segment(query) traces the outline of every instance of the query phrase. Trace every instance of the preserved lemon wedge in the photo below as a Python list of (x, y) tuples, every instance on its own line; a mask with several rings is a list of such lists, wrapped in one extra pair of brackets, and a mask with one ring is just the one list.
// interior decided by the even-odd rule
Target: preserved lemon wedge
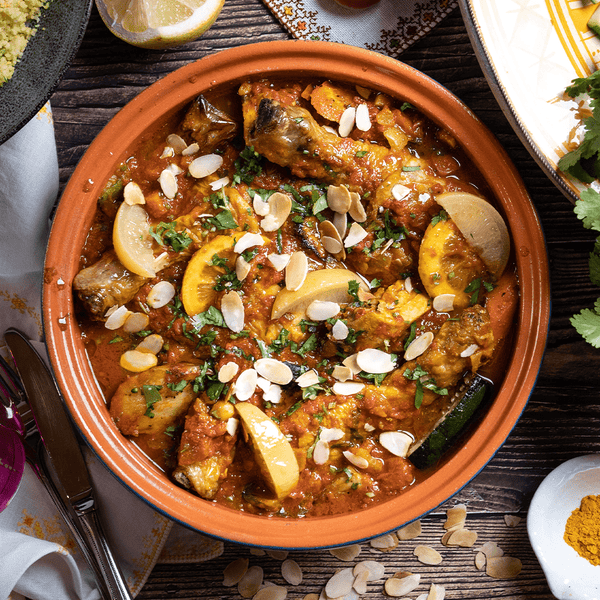
[(113, 226), (113, 245), (118, 258), (122, 265), (130, 271), (143, 277), (153, 278), (156, 274), (155, 260), (152, 245), (152, 239), (149, 233), (150, 226), (147, 213), (140, 204), (130, 205), (123, 201), (118, 211)]
[(347, 302), (351, 300), (348, 290), (349, 283), (354, 280), (363, 290), (368, 291), (368, 287), (360, 277), (348, 269), (333, 268), (335, 269), (324, 269), (308, 272), (304, 281), (300, 288), (293, 291), (284, 288), (278, 293), (273, 305), (271, 319), (277, 319), (288, 312), (303, 312), (315, 300), (321, 300), (340, 303)]
[(98, 10), (104, 22), (111, 32), (124, 41), (136, 46), (148, 48), (162, 48), (176, 46), (198, 38), (214, 23), (224, 4), (224, 0), (95, 0)]
[(506, 225), (502, 217), (494, 207), (484, 199), (478, 196), (463, 192), (447, 192), (436, 197), (436, 201), (448, 214), (469, 244), (477, 253), (486, 265), (494, 278), (499, 279), (507, 264), (510, 248), (510, 239)]
[[(234, 268), (234, 247), (236, 240), (234, 236), (219, 235), (206, 244), (193, 255), (185, 271), (182, 284), (181, 297), (186, 313), (190, 316), (206, 311), (216, 300), (218, 293), (214, 288), (218, 277), (226, 273), (225, 265), (232, 269)], [(215, 257), (223, 260), (216, 261)]]
[(236, 402), (235, 407), (242, 422), (244, 429), (251, 441), (255, 457), (263, 475), (265, 481), (278, 498), (285, 498), (297, 485), (299, 478), (299, 468), (295, 454), (289, 442), (275, 422), (256, 406), (247, 402)]

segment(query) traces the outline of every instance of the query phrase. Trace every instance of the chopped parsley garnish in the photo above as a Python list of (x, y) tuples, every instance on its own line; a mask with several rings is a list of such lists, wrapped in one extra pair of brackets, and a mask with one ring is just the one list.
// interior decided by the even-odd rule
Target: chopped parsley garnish
[(144, 397), (146, 404), (146, 410), (144, 415), (150, 418), (154, 418), (153, 406), (162, 399), (161, 395), (159, 390), (163, 387), (159, 385), (142, 385), (142, 393)]
[(188, 236), (186, 232), (176, 232), (176, 223), (174, 222), (164, 223), (166, 222), (160, 222), (160, 223), (150, 228), (149, 232), (152, 238), (156, 240), (159, 245), (164, 246), (170, 246), (176, 252), (180, 252), (186, 249), (191, 244), (193, 240)]
[(216, 229), (220, 230), (235, 229), (238, 225), (233, 215), (230, 210), (226, 209), (219, 213), (215, 216), (208, 219), (208, 222), (212, 224)]
[(437, 386), (434, 379), (420, 366), (418, 365), (412, 370), (408, 368), (404, 371), (403, 376), (410, 380), (415, 381), (416, 386), (415, 399), (414, 404), (417, 409), (421, 408), (424, 393), (424, 389), (428, 389), (439, 395), (447, 395), (449, 391), (445, 388), (441, 388)]
[(253, 181), (255, 177), (261, 174), (263, 169), (262, 164), (262, 158), (260, 154), (255, 151), (253, 147), (245, 147), (240, 154), (234, 163), (235, 173), (233, 176), (233, 183), (235, 184), (244, 183), (249, 184)]
[(225, 322), (222, 314), (215, 306), (210, 306), (205, 312), (199, 313), (191, 318), (190, 321), (193, 325), (195, 330), (199, 331), (206, 325), (211, 325), (225, 327)]

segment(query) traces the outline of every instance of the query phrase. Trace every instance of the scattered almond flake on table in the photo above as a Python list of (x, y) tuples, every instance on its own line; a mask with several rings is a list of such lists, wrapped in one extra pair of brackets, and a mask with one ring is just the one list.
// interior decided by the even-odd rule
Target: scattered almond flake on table
[(384, 551), (388, 551), (392, 550), (397, 547), (398, 543), (397, 536), (390, 534), (386, 534), (384, 535), (370, 540), (371, 547)]
[(514, 515), (504, 515), (504, 520), (507, 526), (510, 527), (514, 527), (518, 526), (522, 519), (518, 516)]
[(419, 586), (421, 576), (418, 574), (414, 574), (406, 572), (399, 572), (386, 580), (384, 585), (384, 589), (387, 595), (399, 598), (408, 594), (414, 590)]
[(442, 557), (440, 553), (436, 550), (429, 546), (419, 545), (414, 548), (414, 554), (421, 563), (428, 565), (439, 565), (442, 561)]
[(511, 579), (517, 577), (520, 573), (522, 569), (522, 562), (517, 558), (506, 556), (502, 556), (500, 557), (494, 557), (488, 559), (486, 567), (486, 574), (495, 579)]
[(411, 540), (417, 537), (421, 534), (422, 529), (420, 520), (416, 520), (402, 528), (397, 531), (396, 534), (399, 540), (404, 541)]
[(343, 43), (361, 47), (395, 57), (429, 32), (457, 7), (457, 0), (405, 0), (401, 2), (394, 0), (381, 0), (373, 6), (362, 10), (355, 10), (342, 7), (333, 0), (263, 0), (283, 25), (295, 38), (309, 40), (319, 40)]
[(329, 553), (340, 560), (347, 562), (353, 561), (361, 552), (361, 546), (358, 544), (352, 544), (352, 545), (329, 549)]

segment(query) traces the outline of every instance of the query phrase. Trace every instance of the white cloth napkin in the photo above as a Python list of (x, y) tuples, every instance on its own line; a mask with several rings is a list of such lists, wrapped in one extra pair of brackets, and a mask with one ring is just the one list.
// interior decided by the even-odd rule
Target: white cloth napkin
[(297, 39), (331, 41), (361, 47), (395, 57), (433, 29), (446, 16), (457, 7), (457, 0), (380, 0), (377, 4), (365, 9), (354, 9), (339, 5), (333, 0), (263, 0), (269, 7), (285, 28)]
[[(16, 327), (31, 339), (38, 342), (38, 349), (43, 353), (41, 314), (41, 283), (44, 254), (50, 227), (49, 218), (59, 190), (58, 164), (51, 110), (48, 103), (33, 120), (0, 147), (0, 351), (7, 357), (2, 335), (8, 327)], [(0, 600), (19, 600), (25, 596), (32, 600), (95, 600), (99, 598), (91, 571), (47, 493), (31, 469), (27, 467), (17, 494), (0, 516)], [(178, 525), (158, 513), (127, 489), (111, 475), (90, 451), (85, 453), (96, 492), (103, 526), (131, 592), (135, 596), (141, 589), (156, 562), (200, 562), (220, 555), (223, 550), (222, 542), (207, 538)]]

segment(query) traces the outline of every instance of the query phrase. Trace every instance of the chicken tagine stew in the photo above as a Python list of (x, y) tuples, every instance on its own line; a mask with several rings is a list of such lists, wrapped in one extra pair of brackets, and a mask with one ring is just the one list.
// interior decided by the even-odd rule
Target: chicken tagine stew
[(500, 373), (519, 294), (513, 266), (509, 259), (509, 236), (502, 218), (489, 202), (491, 194), (452, 136), (408, 104), (372, 90), (325, 81), (292, 83), (259, 81), (243, 83), (234, 98), (201, 96), (140, 144), (107, 183), (81, 256), (81, 268), (74, 280), (79, 320), (94, 372), (105, 393), (113, 423), (177, 483), (207, 500), (252, 513), (296, 517), (343, 513), (365, 508), (401, 493), (427, 474), (414, 459), (438, 434), (446, 441), (443, 425), (459, 413), (464, 420), (490, 373)]

